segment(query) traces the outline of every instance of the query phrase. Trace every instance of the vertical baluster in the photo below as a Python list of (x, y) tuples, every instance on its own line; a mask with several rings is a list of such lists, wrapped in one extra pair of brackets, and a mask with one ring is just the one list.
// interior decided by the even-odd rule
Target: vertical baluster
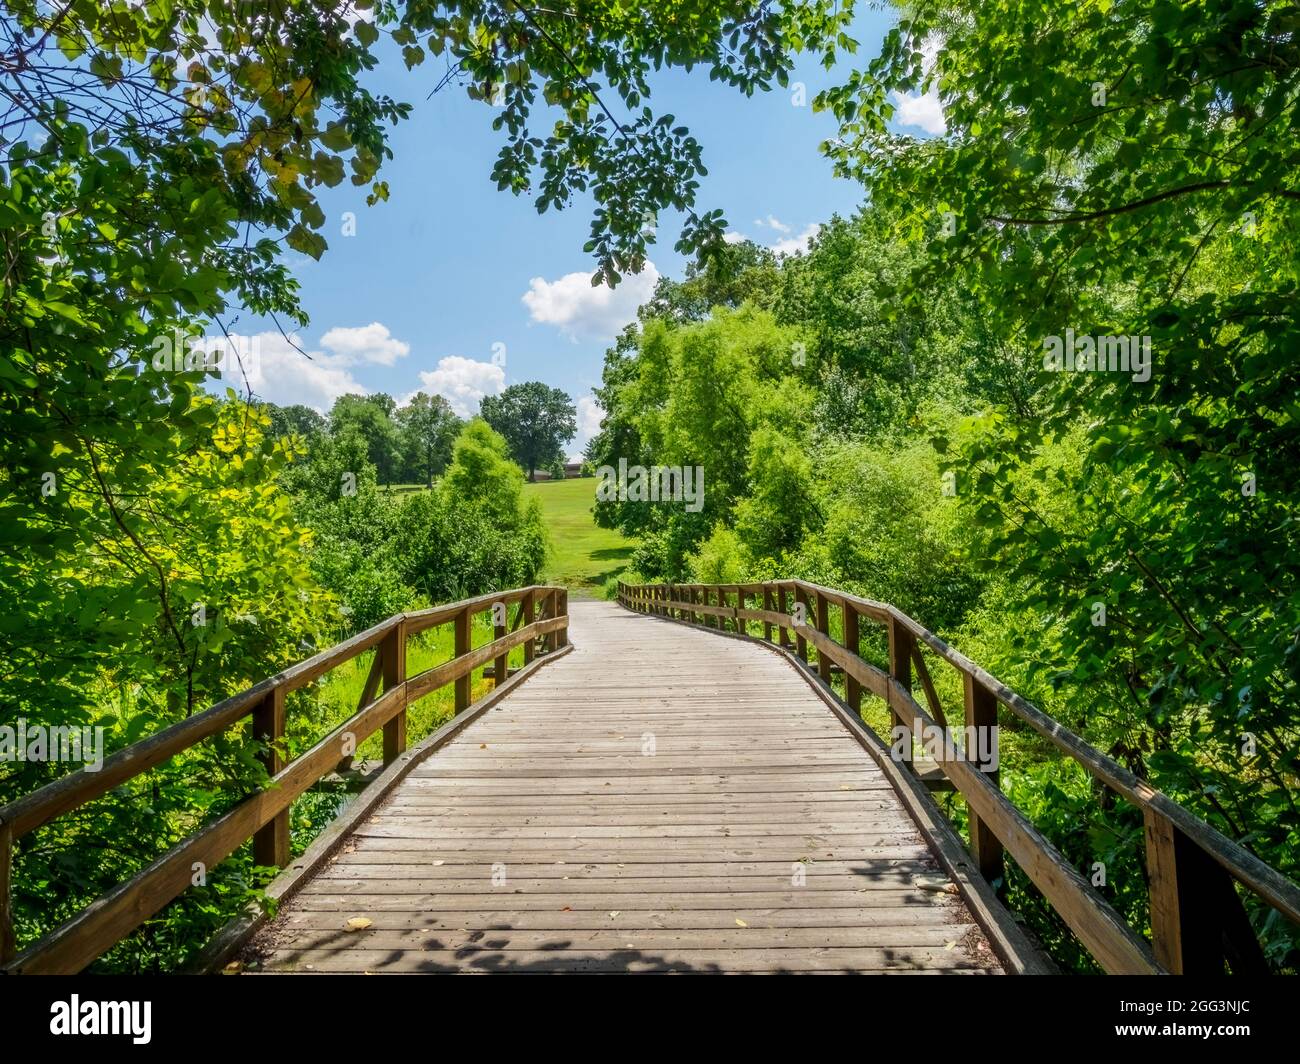
[[(462, 607), (455, 616), (453, 624), (454, 630), (454, 657), (459, 658), (471, 651), (471, 633), (472, 617), (469, 607)], [(468, 673), (454, 680), (454, 713), (460, 713), (470, 705), (472, 685), (472, 675)]]
[[(912, 634), (895, 618), (891, 616), (888, 629), (889, 644), (890, 676), (909, 694), (912, 689), (912, 648), (914, 640)], [(907, 731), (907, 737), (902, 746), (902, 760), (908, 768), (912, 768), (913, 752), (910, 719), (905, 724), (903, 713), (893, 705), (891, 698), (890, 712), (893, 729), (904, 727)], [(891, 734), (891, 748), (894, 744), (895, 735)]]
[[(856, 657), (860, 656), (860, 636), (859, 615), (855, 607), (846, 600), (843, 606), (844, 645), (851, 655)], [(861, 685), (846, 668), (846, 701), (855, 714), (860, 715), (862, 696)]]
[[(380, 644), (379, 651), (383, 665), (383, 683), (385, 692), (405, 682), (406, 676), (406, 625), (404, 617)], [(391, 764), (407, 749), (407, 721), (406, 710), (403, 706), (383, 727), (384, 764)]]
[[(285, 721), (285, 690), (277, 686), (272, 692), (268, 693), (253, 711), (252, 718), (254, 735), (267, 746), (260, 758), (268, 774), (273, 776), (283, 768), (283, 745)], [(282, 867), (288, 863), (290, 846), (289, 813), (287, 808), (256, 831), (253, 837), (254, 862), (259, 865)]]
[[(534, 617), (534, 591), (530, 588), (524, 595), (520, 604), (522, 615), (520, 627), (525, 628), (533, 623)], [(531, 663), (534, 657), (535, 648), (533, 638), (529, 637), (524, 643), (524, 665)]]
[[(497, 624), (497, 615), (496, 603), (493, 607), (494, 629), (493, 633), (494, 641), (505, 638), (508, 633), (508, 619), (509, 607), (508, 603), (502, 602), (500, 620)], [(494, 659), (494, 688), (502, 685), (508, 677), (508, 651)]]
[[(807, 624), (810, 604), (807, 594), (800, 585), (796, 585), (794, 593), (796, 605), (801, 605), (805, 625)], [(798, 656), (806, 663), (808, 659), (807, 643), (802, 633), (803, 625), (795, 628), (795, 636)]]
[[(991, 692), (967, 673), (963, 673), (965, 718), (968, 734), (965, 750), (968, 760), (974, 760), (976, 751), (980, 746), (992, 752), (997, 733), (997, 701)], [(987, 881), (992, 882), (1004, 878), (1003, 846), (991, 830), (970, 808), (968, 802), (970, 847), (980, 872)], [(996, 785), (999, 781), (999, 772), (993, 770), (985, 773), (987, 778)]]
[(11, 826), (0, 818), (0, 963), (5, 963), (16, 954), (16, 945), (12, 917), (12, 883), (13, 849), (14, 840)]
[[(817, 592), (815, 597), (816, 613), (816, 628), (818, 632), (829, 638), (829, 601), (823, 593)], [(819, 677), (829, 685), (831, 681), (831, 659), (818, 648), (817, 656)]]

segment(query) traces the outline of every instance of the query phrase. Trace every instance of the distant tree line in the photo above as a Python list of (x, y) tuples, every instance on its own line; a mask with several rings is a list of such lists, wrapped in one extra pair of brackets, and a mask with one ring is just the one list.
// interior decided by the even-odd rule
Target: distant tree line
[(347, 394), (337, 398), (327, 416), (303, 405), (278, 406), (270, 403), (263, 404), (274, 436), (300, 435), (309, 446), (325, 437), (346, 448), (364, 452), (382, 484), (421, 483), (429, 488), (450, 462), (453, 444), (464, 423), (452, 410), (445, 397), (418, 392), (401, 406), (385, 392), (368, 395)]
[[(418, 392), (402, 405), (383, 392), (366, 395), (351, 393), (338, 397), (326, 416), (302, 404), (282, 406), (267, 402), (260, 405), (270, 422), (270, 433), (274, 438), (296, 436), (312, 447), (365, 455), (381, 485), (420, 484), (430, 488), (449, 465), (455, 440), (465, 424), (443, 396)], [(481, 416), (506, 442), (511, 457), (533, 481), (538, 470), (555, 472), (565, 461), (564, 446), (576, 433), (576, 412), (572, 399), (563, 391), (535, 381), (511, 385), (500, 394), (483, 399)]]

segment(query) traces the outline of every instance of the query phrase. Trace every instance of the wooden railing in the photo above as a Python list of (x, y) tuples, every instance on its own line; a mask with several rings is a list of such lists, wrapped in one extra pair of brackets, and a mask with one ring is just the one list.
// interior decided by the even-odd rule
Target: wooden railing
[[(567, 646), (567, 590), (558, 587), (531, 586), (395, 616), (202, 712), (108, 756), (99, 770), (74, 772), (0, 809), (0, 970), (9, 973), (63, 973), (79, 971), (188, 888), (196, 867), (213, 868), (251, 838), (256, 864), (283, 867), (289, 860), (289, 814), (291, 803), (350, 757), (370, 735), (382, 728), (384, 764), (392, 763), (406, 748), (407, 707), (418, 699), (454, 682), (456, 714), (470, 707), (472, 673), (492, 662), (496, 687), (507, 678), (509, 652), (522, 644), (525, 667), (533, 661), (539, 639), (543, 653)], [(14, 843), (28, 833), (102, 795), (202, 741), (241, 723), (251, 717), (253, 734), (264, 743), (269, 785), (187, 838), (38, 941), (17, 953), (13, 934), (10, 885)], [(355, 714), (287, 764), (283, 758), (286, 696), (372, 648), (376, 653)], [(406, 640), (412, 635), (446, 623), (454, 627), (454, 658), (413, 676), (406, 676)], [(471, 649), (474, 616), (493, 612), (494, 641)], [(510, 605), (516, 605), (514, 624), (507, 624)]]
[[(777, 645), (807, 666), (810, 644), (816, 652), (817, 676), (829, 691), (833, 668), (843, 672), (846, 706), (859, 721), (864, 689), (886, 702), (893, 726), (903, 726), (912, 737), (942, 735), (941, 769), (968, 804), (970, 853), (981, 874), (990, 882), (1002, 876), (1004, 852), (1013, 859), (1101, 967), (1111, 973), (1223, 974), (1225, 963), (1234, 974), (1262, 974), (1269, 970), (1233, 883), (1241, 884), (1292, 922), (1300, 923), (1300, 890), (1295, 883), (1099, 751), (892, 606), (798, 580), (736, 585), (618, 585), (619, 602), (630, 609), (756, 638), (749, 630), (761, 623), (763, 640)], [(1152, 939), (1150, 946), (1001, 792), (996, 772), (986, 771), (954, 741), (920, 648), (922, 643), (962, 675), (964, 726), (995, 730), (1001, 705), (1101, 782), (1143, 811)], [(888, 673), (860, 657), (862, 621), (882, 627), (888, 638)], [(910, 770), (914, 744), (908, 740), (893, 749)], [(832, 638), (832, 611), (839, 611), (841, 643)], [(922, 687), (926, 709), (913, 696), (914, 675)]]

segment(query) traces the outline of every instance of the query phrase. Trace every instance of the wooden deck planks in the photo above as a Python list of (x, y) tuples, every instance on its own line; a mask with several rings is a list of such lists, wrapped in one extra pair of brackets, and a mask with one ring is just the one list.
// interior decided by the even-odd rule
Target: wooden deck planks
[(342, 852), (301, 888), (251, 946), (245, 957), (266, 972), (532, 972), (609, 971), (997, 973), (998, 963), (878, 768), (786, 662), (757, 646), (639, 615), (606, 603), (572, 603), (572, 654), (540, 672), (401, 781), (381, 808), (358, 826)]

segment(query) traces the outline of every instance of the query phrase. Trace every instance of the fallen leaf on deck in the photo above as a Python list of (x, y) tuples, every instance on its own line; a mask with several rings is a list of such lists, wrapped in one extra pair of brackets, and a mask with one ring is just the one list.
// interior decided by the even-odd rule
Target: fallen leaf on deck
[(346, 923), (345, 929), (351, 932), (361, 931), (372, 926), (372, 920), (362, 917), (350, 918)]
[(747, 928), (749, 925), (741, 919), (737, 918), (735, 920), (736, 925), (743, 928)]

